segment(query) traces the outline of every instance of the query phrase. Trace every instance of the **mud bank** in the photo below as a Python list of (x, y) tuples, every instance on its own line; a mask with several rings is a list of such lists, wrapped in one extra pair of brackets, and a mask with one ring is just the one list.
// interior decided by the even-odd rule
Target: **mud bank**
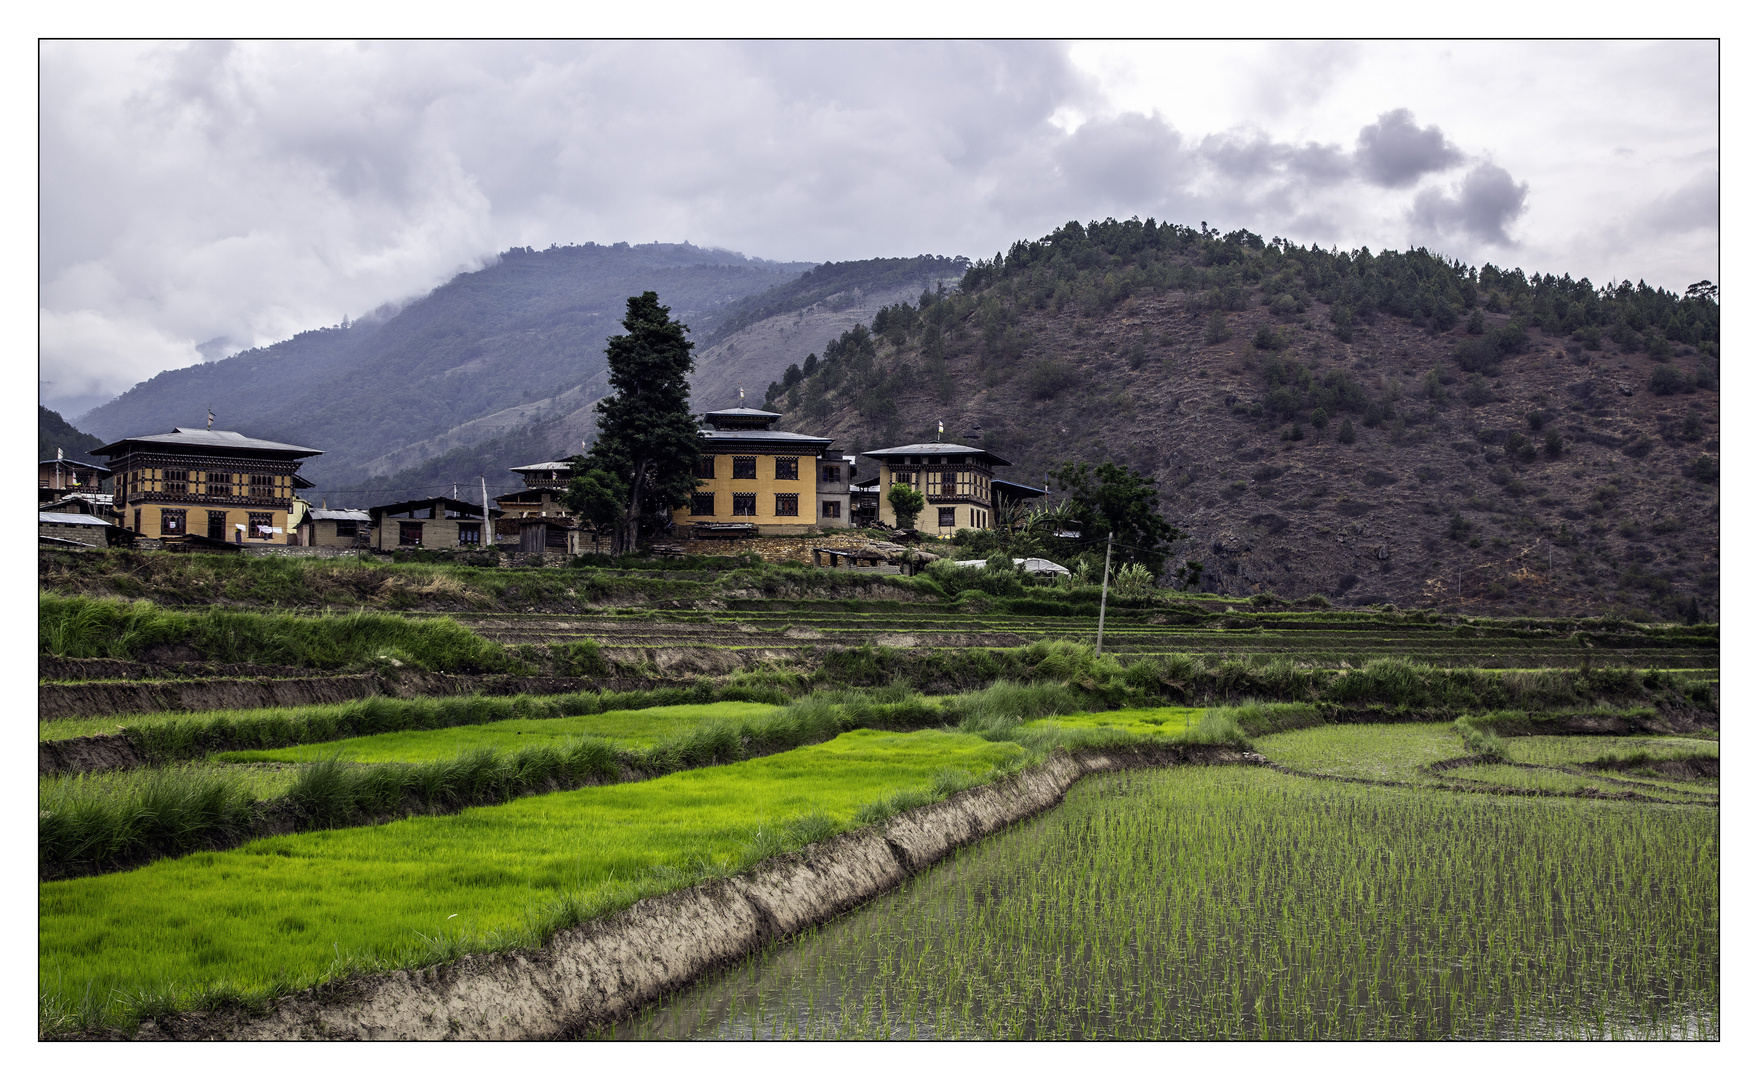
[(898, 885), (962, 846), (1057, 805), (1072, 784), (1089, 773), (1178, 764), (1264, 764), (1257, 754), (1226, 747), (1170, 747), (1061, 755), (1000, 783), (959, 793), (943, 802), (905, 812), (882, 826), (858, 830), (765, 862), (752, 871), (639, 902), (622, 913), (558, 934), (545, 949), (474, 955), (438, 967), (353, 977), (282, 999), (263, 1017), (235, 1010), (179, 1014), (145, 1021), (136, 1037), (165, 1040), (202, 1039), (272, 1040), (550, 1039), (577, 1035), (624, 1015), (778, 939), (836, 916)]

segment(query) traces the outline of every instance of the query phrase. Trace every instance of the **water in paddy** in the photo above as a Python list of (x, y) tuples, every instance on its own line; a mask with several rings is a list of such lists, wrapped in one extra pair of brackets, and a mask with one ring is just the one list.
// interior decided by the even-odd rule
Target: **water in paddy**
[(1285, 776), (1257, 768), (1181, 768), (1088, 777), (1055, 810), (974, 845), (895, 891), (599, 1033), (600, 1037), (650, 1039), (930, 1038), (1097, 1039), (1719, 1038), (1719, 905), (1717, 820), (1713, 810), (1568, 799), (1529, 799), (1382, 788)]

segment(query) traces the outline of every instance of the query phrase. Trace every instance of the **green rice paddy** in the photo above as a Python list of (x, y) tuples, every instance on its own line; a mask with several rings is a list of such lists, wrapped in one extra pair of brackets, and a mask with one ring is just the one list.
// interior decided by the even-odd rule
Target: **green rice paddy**
[(39, 885), (39, 974), (45, 1024), (89, 1024), (140, 1012), (144, 1000), (185, 1008), (209, 993), (254, 993), (307, 983), (350, 968), (406, 964), (471, 949), (534, 943), (559, 909), (568, 921), (688, 882), (690, 873), (724, 872), (768, 836), (789, 820), (817, 821), (813, 836), (843, 828), (863, 806), (910, 789), (953, 788), (1024, 757), (1017, 745), (946, 732), (887, 733), (856, 730), (820, 744), (742, 763), (673, 774), (646, 782), (580, 789), (444, 816), (257, 840), (229, 851), (162, 860), (137, 870)]
[(335, 758), (350, 762), (420, 762), (454, 757), (463, 752), (486, 749), (504, 753), (532, 745), (546, 745), (584, 736), (603, 738), (629, 748), (644, 748), (706, 722), (755, 720), (781, 713), (781, 707), (743, 702), (668, 706), (636, 710), (617, 710), (584, 716), (523, 718), (436, 730), (396, 732), (268, 750), (228, 751), (213, 755), (214, 760), (226, 762), (304, 762)]
[(1155, 708), (1122, 709), (1104, 712), (1061, 715), (1038, 720), (1022, 725), (1025, 731), (1112, 733), (1134, 737), (1161, 738), (1183, 733), (1199, 720), (1205, 710), (1200, 708), (1163, 707)]
[(1186, 768), (1090, 777), (1077, 785), (1061, 807), (965, 850), (904, 887), (600, 1033), (623, 1038), (1324, 1039), (1718, 1039), (1719, 1029), (1719, 846), (1716, 814), (1699, 808), (1582, 800), (1514, 798), (1311, 780), (1257, 769)]

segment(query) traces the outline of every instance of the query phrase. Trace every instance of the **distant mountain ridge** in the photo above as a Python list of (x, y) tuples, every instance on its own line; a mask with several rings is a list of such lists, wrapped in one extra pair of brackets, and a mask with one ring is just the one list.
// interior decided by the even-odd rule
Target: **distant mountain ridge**
[[(603, 394), (604, 341), (619, 330), (627, 297), (652, 288), (675, 313), (702, 333), (731, 302), (793, 280), (812, 264), (771, 262), (684, 244), (589, 244), (538, 251), (520, 247), (503, 252), (490, 267), (460, 276), (390, 315), (297, 334), (289, 340), (205, 364), (162, 373), (81, 417), (81, 424), (107, 438), (204, 422), (211, 406), (223, 427), (324, 449), (304, 470), (320, 488), (365, 488), (371, 475), (367, 464), (403, 449), (433, 442), (435, 452), (487, 439), (538, 419), (561, 393), (590, 402)], [(483, 426), (482, 419), (496, 413), (512, 419)], [(395, 467), (395, 457), (379, 466), (377, 476)], [(465, 429), (447, 445), (444, 436)]]

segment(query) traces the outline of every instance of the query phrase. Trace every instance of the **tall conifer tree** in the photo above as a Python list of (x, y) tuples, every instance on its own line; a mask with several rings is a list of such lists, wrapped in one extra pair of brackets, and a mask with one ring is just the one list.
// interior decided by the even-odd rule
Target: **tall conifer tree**
[(685, 504), (698, 485), (694, 475), (698, 452), (697, 426), (690, 412), (688, 377), (693, 368), (692, 343), (687, 338), (688, 327), (668, 317), (670, 309), (660, 304), (656, 292), (649, 291), (630, 299), (623, 325), (627, 333), (610, 338), (607, 345), (608, 380), (615, 394), (597, 403), (599, 435), (590, 455), (591, 467), (604, 469), (627, 486), (627, 511), (620, 524), (616, 550), (629, 552), (637, 548), (643, 517), (655, 517)]

